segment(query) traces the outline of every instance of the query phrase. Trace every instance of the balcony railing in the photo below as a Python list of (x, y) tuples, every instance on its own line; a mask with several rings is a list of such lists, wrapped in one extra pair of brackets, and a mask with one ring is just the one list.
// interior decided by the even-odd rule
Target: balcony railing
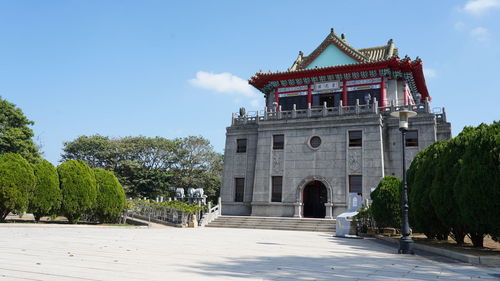
[[(327, 107), (326, 103), (321, 107), (316, 107), (305, 109), (296, 109), (295, 104), (292, 110), (284, 111), (280, 110), (280, 108), (276, 111), (271, 111), (266, 107), (264, 111), (257, 111), (249, 112), (243, 115), (233, 113), (232, 120), (232, 125), (256, 124), (261, 122), (272, 120), (298, 119), (336, 116), (349, 115), (378, 114), (388, 115), (392, 112), (408, 109), (420, 113), (431, 113), (428, 101), (424, 103), (415, 105), (397, 106), (392, 105), (384, 107), (379, 107), (377, 102), (375, 99), (373, 104), (360, 105), (357, 101), (357, 104), (353, 106), (342, 106), (342, 102), (339, 107)], [(439, 113), (436, 113), (435, 108), (433, 111), (438, 122), (446, 122), (446, 116), (444, 108), (440, 108)]]

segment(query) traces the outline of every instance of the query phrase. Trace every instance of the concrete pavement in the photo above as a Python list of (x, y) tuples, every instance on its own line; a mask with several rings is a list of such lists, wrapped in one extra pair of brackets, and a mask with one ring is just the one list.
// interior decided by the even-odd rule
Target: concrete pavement
[(182, 229), (176, 228), (113, 227), (69, 225), (0, 224), (0, 280), (472, 280), (499, 280), (500, 268), (479, 267), (444, 259), (437, 260), (417, 255), (413, 256), (396, 254), (396, 248), (369, 239), (357, 240), (336, 238), (329, 233), (244, 229), (212, 228)]

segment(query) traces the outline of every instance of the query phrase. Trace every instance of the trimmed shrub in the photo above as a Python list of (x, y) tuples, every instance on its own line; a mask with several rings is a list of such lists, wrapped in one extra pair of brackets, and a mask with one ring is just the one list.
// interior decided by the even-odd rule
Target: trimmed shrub
[(447, 228), (451, 231), (450, 236), (460, 245), (464, 243), (464, 239), (468, 231), (462, 217), (456, 200), (457, 192), (453, 186), (458, 175), (459, 169), (458, 161), (463, 154), (464, 148), (453, 139), (442, 143), (443, 146), (438, 158), (436, 160), (436, 165), (435, 174), (429, 194), (430, 201), (438, 218), (443, 224)]
[(462, 157), (459, 161), (459, 170), (454, 186), (457, 192), (457, 204), (465, 224), (467, 225), (474, 247), (483, 247), (483, 239), (486, 234), (492, 234), (492, 236), (498, 236), (500, 231), (500, 161), (500, 122), (495, 122), (490, 125), (482, 124), (475, 128), (466, 127), (455, 140), (465, 146), (465, 150)]
[(28, 206), (29, 198), (35, 184), (35, 178), (33, 169), (29, 163), (17, 153), (6, 153), (0, 155), (0, 221), (4, 221), (7, 215), (11, 212), (15, 212), (19, 214), (25, 212)]
[(61, 212), (68, 219), (70, 223), (76, 223), (82, 214), (86, 213), (91, 211), (96, 199), (97, 193), (96, 181), (95, 178), (94, 173), (90, 167), (81, 160), (69, 160), (59, 165), (57, 169), (59, 176), (60, 185), (62, 197)]
[(407, 181), (409, 193), (410, 217), (410, 224), (414, 226), (416, 232), (424, 233), (428, 238), (432, 239), (436, 238), (440, 240), (446, 240), (450, 230), (439, 219), (430, 200), (429, 196), (431, 188), (436, 172), (437, 167), (436, 163), (444, 146), (443, 141), (434, 143), (427, 148), (419, 152), (417, 157), (413, 162), (408, 172), (408, 181)]
[(57, 213), (61, 204), (61, 193), (59, 185), (59, 177), (57, 171), (53, 165), (46, 160), (41, 160), (34, 164), (33, 166), (35, 177), (35, 187), (29, 204), (28, 211), (34, 214), (35, 220), (38, 222), (42, 216), (52, 215)]
[(110, 222), (115, 222), (121, 215), (125, 207), (125, 195), (123, 187), (113, 173), (104, 169), (96, 168), (94, 170), (97, 186), (97, 195), (96, 202), (94, 206), (94, 215), (101, 223)]
[(374, 219), (378, 227), (382, 228), (385, 227), (390, 227), (399, 228), (401, 225), (401, 186), (402, 180), (392, 176), (385, 176), (380, 182), (375, 190), (371, 193), (372, 203), (370, 208)]

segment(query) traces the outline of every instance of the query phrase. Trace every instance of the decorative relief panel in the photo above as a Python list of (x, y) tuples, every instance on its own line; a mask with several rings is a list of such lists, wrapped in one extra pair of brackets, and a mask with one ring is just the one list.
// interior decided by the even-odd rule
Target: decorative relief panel
[(350, 149), (348, 152), (348, 173), (351, 174), (361, 174), (362, 172), (362, 151), (359, 149)]
[(281, 174), (283, 171), (283, 153), (281, 152), (273, 152), (272, 157), (272, 174)]

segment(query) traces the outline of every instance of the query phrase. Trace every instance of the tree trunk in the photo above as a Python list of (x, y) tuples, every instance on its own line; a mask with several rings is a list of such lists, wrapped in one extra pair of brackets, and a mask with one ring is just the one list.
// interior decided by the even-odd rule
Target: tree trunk
[(452, 237), (458, 245), (463, 245), (464, 243), (464, 239), (466, 235), (466, 233), (460, 230), (455, 230), (455, 228), (452, 232)]
[(479, 233), (471, 233), (470, 236), (471, 240), (473, 244), (473, 247), (480, 248), (478, 247), (483, 247), (484, 235), (485, 234)]

